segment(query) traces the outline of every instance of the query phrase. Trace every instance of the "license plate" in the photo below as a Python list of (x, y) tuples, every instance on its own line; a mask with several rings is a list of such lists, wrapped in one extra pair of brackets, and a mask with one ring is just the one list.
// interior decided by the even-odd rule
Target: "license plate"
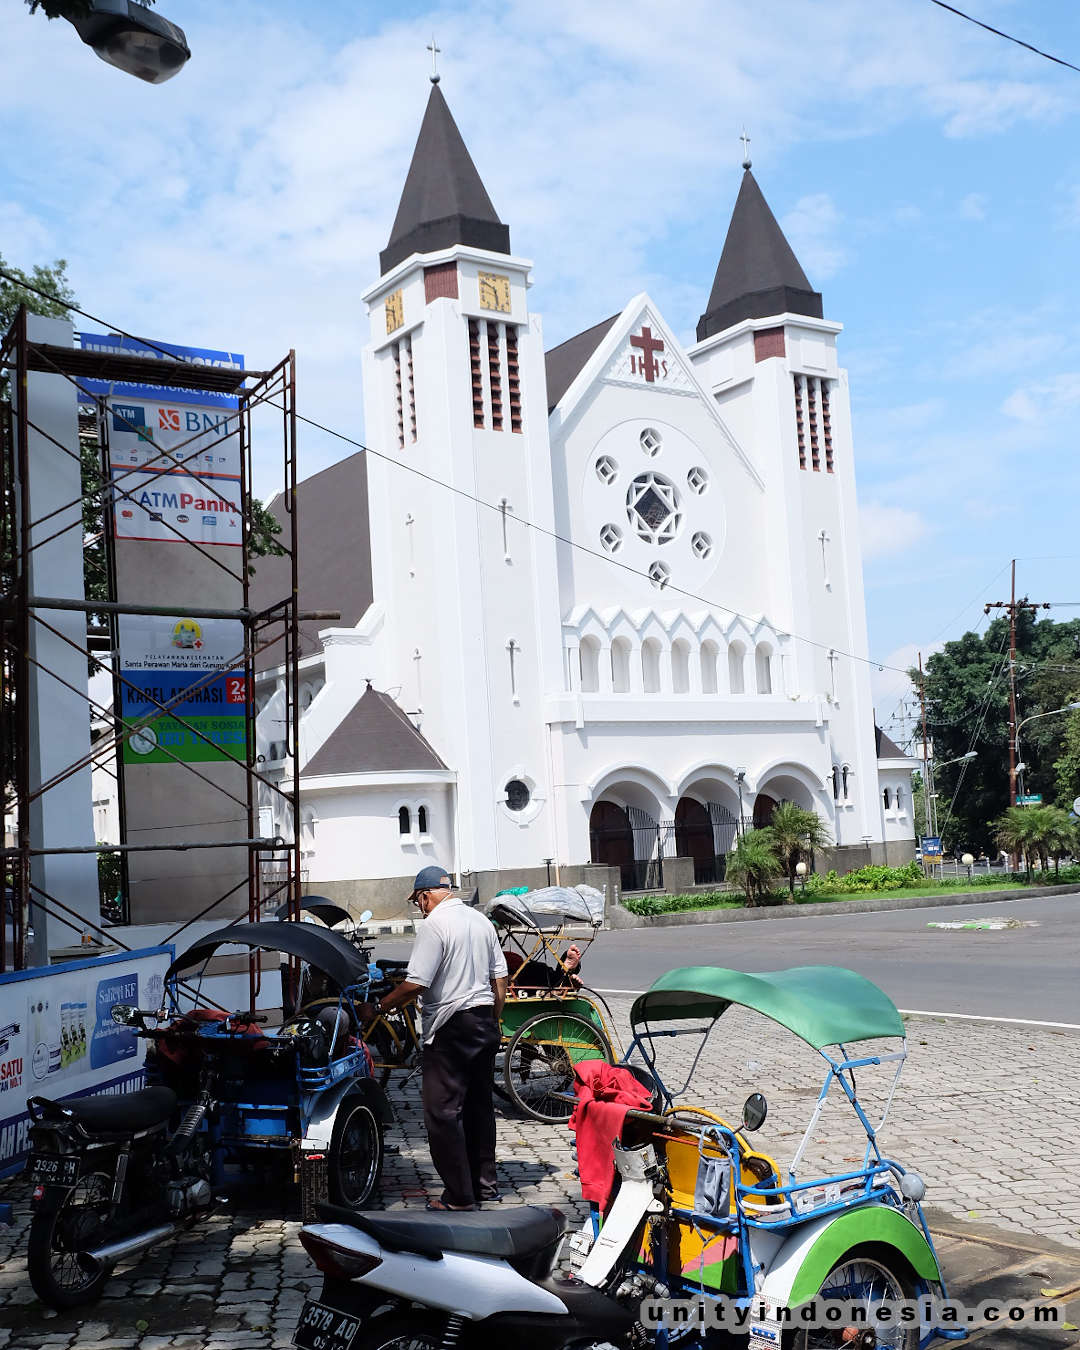
[(293, 1337), (293, 1344), (301, 1350), (350, 1350), (361, 1325), (359, 1318), (314, 1301), (305, 1301), (298, 1325)]
[(36, 1154), (31, 1157), (28, 1170), (30, 1179), (35, 1184), (73, 1185), (78, 1180), (80, 1157), (76, 1155)]

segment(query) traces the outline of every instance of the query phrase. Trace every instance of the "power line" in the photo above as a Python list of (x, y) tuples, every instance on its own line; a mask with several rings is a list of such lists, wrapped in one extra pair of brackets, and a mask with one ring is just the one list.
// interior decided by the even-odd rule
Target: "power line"
[(1070, 62), (1042, 50), (1023, 40), (994, 27), (980, 20), (941, 0), (930, 0), (933, 4), (958, 16), (995, 35), (1024, 48), (1036, 55), (1080, 73), (1080, 67)]
[[(413, 465), (395, 458), (335, 429), (296, 412), (296, 419), (359, 450), (491, 511), (502, 514), (501, 504), (489, 502), (460, 487), (446, 482)], [(74, 313), (175, 360), (175, 354), (152, 342), (129, 332), (7, 272), (0, 267), (0, 277), (12, 282)], [(514, 521), (558, 542), (655, 585), (648, 573), (521, 516), (514, 514)], [(800, 634), (777, 629), (777, 636), (785, 636), (819, 650), (884, 670), (907, 675), (907, 670), (869, 657), (848, 652)], [(660, 589), (700, 603), (708, 608), (721, 610), (753, 627), (758, 620), (722, 603), (669, 583), (663, 583)], [(281, 407), (268, 397), (265, 404), (277, 408)]]

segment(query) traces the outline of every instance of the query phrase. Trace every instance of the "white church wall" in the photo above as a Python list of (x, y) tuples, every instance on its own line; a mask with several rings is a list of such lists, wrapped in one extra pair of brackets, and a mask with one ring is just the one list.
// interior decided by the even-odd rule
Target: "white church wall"
[[(306, 858), (309, 887), (325, 882), (349, 882), (357, 879), (411, 877), (428, 862), (454, 867), (451, 786), (445, 782), (379, 783), (370, 787), (356, 782), (349, 786), (313, 786), (328, 779), (314, 779), (302, 785), (304, 807), (313, 813), (310, 856)], [(402, 830), (399, 814), (403, 809), (408, 815), (408, 830)]]

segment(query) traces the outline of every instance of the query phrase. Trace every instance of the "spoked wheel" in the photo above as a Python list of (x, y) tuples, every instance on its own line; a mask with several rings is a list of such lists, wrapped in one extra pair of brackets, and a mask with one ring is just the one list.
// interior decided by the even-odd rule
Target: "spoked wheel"
[(375, 1318), (364, 1327), (353, 1346), (353, 1350), (440, 1350), (444, 1343), (443, 1336), (446, 1320), (420, 1312), (413, 1314), (389, 1314)]
[(370, 1106), (359, 1100), (345, 1101), (335, 1125), (328, 1161), (328, 1191), (333, 1203), (352, 1209), (360, 1209), (366, 1204), (375, 1190), (381, 1174), (384, 1153), (382, 1129)]
[(785, 1350), (827, 1350), (859, 1343), (856, 1337), (868, 1327), (873, 1328), (876, 1346), (893, 1350), (917, 1350), (919, 1339), (918, 1325), (875, 1321), (874, 1310), (884, 1302), (894, 1302), (911, 1298), (914, 1291), (908, 1276), (879, 1259), (855, 1254), (838, 1263), (824, 1280), (816, 1297), (820, 1320), (825, 1320), (822, 1311), (832, 1299), (865, 1307), (867, 1314), (865, 1323), (847, 1326), (842, 1323), (830, 1327), (798, 1329), (789, 1341), (785, 1338)]
[(30, 1227), (27, 1262), (30, 1284), (42, 1302), (57, 1310), (65, 1310), (97, 1301), (113, 1268), (111, 1264), (98, 1264), (84, 1256), (86, 1251), (104, 1243), (112, 1180), (104, 1174), (94, 1173), (81, 1178), (55, 1210), (34, 1213)]
[(365, 1037), (374, 1061), (373, 1077), (384, 1090), (388, 1085), (392, 1069), (400, 1067), (407, 1057), (407, 1049), (399, 1027), (394, 1026), (394, 1035), (385, 1023), (387, 1019), (372, 1027)]
[(522, 1024), (510, 1041), (504, 1057), (503, 1085), (517, 1108), (535, 1120), (547, 1123), (560, 1123), (568, 1120), (573, 1110), (573, 1083), (575, 1065), (588, 1060), (614, 1061), (611, 1046), (599, 1027), (580, 1014), (554, 1010), (542, 1013)]

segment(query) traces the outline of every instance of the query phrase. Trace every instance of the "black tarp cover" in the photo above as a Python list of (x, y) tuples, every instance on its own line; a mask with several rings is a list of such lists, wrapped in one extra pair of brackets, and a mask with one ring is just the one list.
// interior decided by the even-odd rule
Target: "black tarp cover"
[(166, 981), (180, 971), (208, 960), (219, 948), (231, 945), (241, 945), (264, 950), (274, 950), (294, 956), (322, 972), (340, 988), (357, 983), (367, 977), (367, 962), (358, 950), (342, 935), (332, 930), (305, 923), (283, 923), (274, 921), (232, 925), (213, 931), (175, 959), (166, 973)]

